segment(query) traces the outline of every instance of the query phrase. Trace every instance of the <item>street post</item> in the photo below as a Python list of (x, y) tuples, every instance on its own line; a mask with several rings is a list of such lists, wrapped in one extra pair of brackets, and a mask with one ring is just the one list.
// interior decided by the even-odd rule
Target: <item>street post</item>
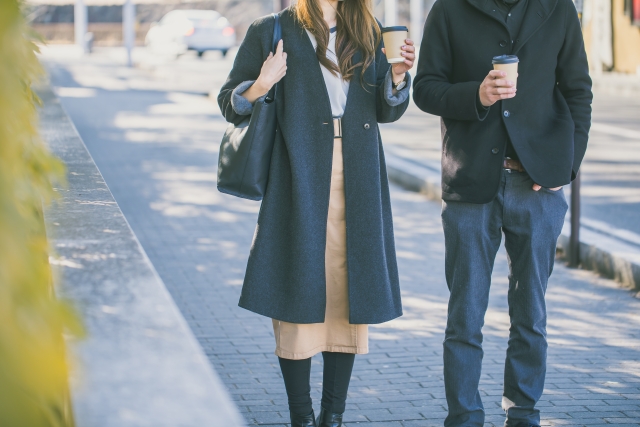
[[(580, 182), (580, 173), (578, 172), (575, 179), (571, 182), (571, 200), (570, 215), (571, 221), (569, 247), (568, 260), (569, 267), (577, 268), (580, 264), (580, 221), (581, 209), (580, 191), (581, 187)], [(575, 5), (578, 13), (581, 25), (582, 25), (582, 17), (584, 4), (584, 0), (574, 0)]]
[(87, 32), (88, 24), (88, 20), (87, 7), (84, 0), (76, 0), (74, 7), (74, 32), (75, 44), (81, 48), (83, 53), (87, 53), (87, 45), (86, 41), (85, 36)]
[(424, 10), (424, 0), (410, 0), (410, 8), (411, 16), (410, 21), (410, 37), (412, 38), (416, 45), (420, 44), (422, 39), (422, 35)]
[(132, 53), (135, 43), (135, 7), (132, 0), (125, 0), (122, 13), (123, 18), (123, 38), (127, 56), (127, 66), (131, 67), (133, 66)]
[(398, 15), (397, 6), (397, 0), (385, 0), (384, 3), (385, 7), (384, 18), (384, 24), (386, 27), (393, 26), (397, 25), (397, 13)]

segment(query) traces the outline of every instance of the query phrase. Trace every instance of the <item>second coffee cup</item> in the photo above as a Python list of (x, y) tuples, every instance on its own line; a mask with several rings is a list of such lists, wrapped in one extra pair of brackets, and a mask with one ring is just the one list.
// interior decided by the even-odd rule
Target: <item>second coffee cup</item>
[(518, 69), (519, 58), (514, 55), (502, 55), (500, 56), (493, 57), (492, 63), (493, 63), (494, 70), (498, 70), (503, 71), (507, 73), (505, 79), (513, 82), (515, 87), (517, 87)]
[(381, 29), (387, 60), (390, 64), (403, 62), (405, 59), (402, 55), (402, 46), (406, 45), (405, 41), (408, 37), (408, 28), (405, 26), (394, 26), (390, 27), (386, 27)]

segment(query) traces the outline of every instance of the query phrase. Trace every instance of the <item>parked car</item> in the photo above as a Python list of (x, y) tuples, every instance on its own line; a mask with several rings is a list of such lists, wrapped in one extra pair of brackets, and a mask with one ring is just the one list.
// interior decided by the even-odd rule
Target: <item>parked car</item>
[(165, 15), (158, 23), (152, 25), (145, 38), (145, 43), (152, 51), (160, 53), (167, 53), (179, 55), (184, 53), (188, 50), (196, 50), (199, 57), (203, 55), (206, 50), (218, 50), (225, 56), (230, 48), (236, 45), (236, 35), (234, 27), (230, 25), (228, 20), (217, 12), (210, 10), (173, 10)]

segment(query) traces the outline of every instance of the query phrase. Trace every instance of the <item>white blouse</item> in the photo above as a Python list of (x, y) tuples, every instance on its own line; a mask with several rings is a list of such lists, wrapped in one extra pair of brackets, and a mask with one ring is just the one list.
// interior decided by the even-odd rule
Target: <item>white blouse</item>
[[(332, 117), (342, 117), (345, 110), (349, 88), (349, 81), (343, 80), (340, 74), (336, 75), (332, 74), (327, 68), (321, 65), (321, 69), (331, 104)], [(335, 27), (331, 29), (329, 41), (327, 48), (327, 58), (337, 64), (338, 62), (336, 51), (336, 34)], [(307, 33), (315, 50), (317, 46), (317, 42), (314, 36), (307, 29)]]

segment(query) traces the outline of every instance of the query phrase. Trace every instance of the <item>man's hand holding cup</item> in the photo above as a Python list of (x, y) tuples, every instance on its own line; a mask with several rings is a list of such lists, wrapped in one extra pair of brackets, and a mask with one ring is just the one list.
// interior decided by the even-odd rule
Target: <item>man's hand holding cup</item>
[(494, 69), (490, 72), (482, 83), (479, 90), (480, 101), (484, 107), (488, 107), (500, 100), (514, 98), (517, 90), (518, 68), (519, 58), (514, 55), (502, 55), (493, 57), (492, 61)]
[(489, 107), (501, 100), (515, 97), (517, 91), (515, 82), (506, 79), (507, 75), (506, 71), (496, 70), (491, 70), (484, 80), (481, 84), (479, 90), (480, 102), (485, 107)]

